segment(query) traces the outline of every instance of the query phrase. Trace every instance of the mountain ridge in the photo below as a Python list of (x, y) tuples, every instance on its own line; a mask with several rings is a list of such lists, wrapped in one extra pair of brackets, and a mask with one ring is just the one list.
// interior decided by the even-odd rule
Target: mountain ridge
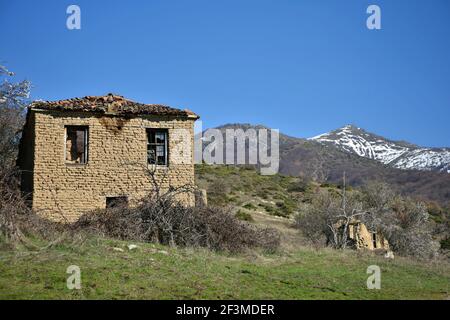
[[(444, 205), (450, 205), (450, 173), (436, 171), (411, 169), (407, 170), (396, 168), (391, 165), (383, 163), (377, 160), (357, 155), (356, 153), (346, 151), (332, 143), (324, 143), (314, 140), (289, 136), (280, 132), (280, 161), (279, 172), (284, 175), (303, 177), (321, 182), (341, 183), (343, 173), (345, 171), (348, 183), (354, 186), (362, 185), (370, 181), (382, 181), (391, 185), (403, 194), (438, 202)], [(267, 128), (266, 126), (234, 123), (230, 123), (216, 127), (225, 135), (225, 129), (232, 129)], [(203, 147), (208, 144), (204, 142)]]
[(359, 156), (373, 159), (399, 169), (411, 169), (427, 171), (437, 171), (450, 173), (450, 148), (440, 148), (422, 147), (408, 142), (391, 140), (352, 125), (347, 125), (338, 129), (307, 139), (316, 141), (323, 144), (333, 145), (347, 152), (353, 153)]

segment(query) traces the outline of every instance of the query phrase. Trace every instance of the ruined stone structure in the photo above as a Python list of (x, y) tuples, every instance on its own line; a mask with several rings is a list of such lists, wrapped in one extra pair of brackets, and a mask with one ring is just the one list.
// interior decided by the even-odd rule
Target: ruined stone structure
[[(137, 103), (117, 95), (109, 94), (105, 96), (92, 96), (52, 102), (35, 102), (29, 107), (21, 143), (18, 163), (23, 172), (21, 186), (24, 193), (28, 194), (32, 207), (37, 213), (54, 220), (74, 221), (83, 213), (124, 202), (131, 206), (136, 205), (144, 197), (155, 189), (148, 173), (150, 169), (154, 172), (160, 186), (164, 189), (186, 185), (194, 185), (193, 141), (194, 137), (193, 126), (198, 116), (189, 110), (181, 110), (161, 105)], [(187, 193), (180, 196), (179, 200), (188, 205), (194, 205), (194, 194)]]
[(370, 232), (366, 226), (366, 225), (359, 221), (355, 221), (349, 225), (349, 238), (353, 240), (354, 246), (358, 249), (379, 250), (377, 249), (389, 250), (389, 244), (387, 240), (386, 240), (381, 232)]

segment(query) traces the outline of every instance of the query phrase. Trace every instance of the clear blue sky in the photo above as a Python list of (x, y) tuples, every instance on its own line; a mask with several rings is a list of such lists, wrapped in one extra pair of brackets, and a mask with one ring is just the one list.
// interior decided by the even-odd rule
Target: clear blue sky
[[(201, 115), (206, 128), (230, 122), (244, 122), (264, 124), (294, 136), (309, 137), (351, 123), (392, 139), (402, 139), (425, 146), (450, 146), (450, 0), (342, 0), (318, 1), (214, 0), (86, 1), (72, 0), (44, 1), (0, 0), (0, 61), (17, 73), (17, 80), (28, 79), (34, 83), (32, 98), (49, 100), (114, 92), (142, 102), (167, 104), (172, 106), (191, 109)], [(366, 9), (370, 3), (380, 5), (382, 12), (382, 31), (371, 31), (366, 28)], [(66, 7), (74, 3), (81, 7), (82, 29), (70, 31), (66, 27)]]

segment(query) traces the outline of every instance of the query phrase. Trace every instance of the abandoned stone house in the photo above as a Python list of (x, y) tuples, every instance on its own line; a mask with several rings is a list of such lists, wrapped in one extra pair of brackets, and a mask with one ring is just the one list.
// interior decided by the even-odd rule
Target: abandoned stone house
[(365, 224), (357, 220), (352, 222), (349, 226), (349, 238), (353, 241), (353, 246), (357, 249), (380, 250), (389, 250), (389, 244), (388, 242), (380, 231), (374, 232), (370, 231)]
[[(54, 220), (75, 221), (82, 213), (115, 205), (119, 202), (133, 206), (155, 189), (147, 170), (151, 169), (162, 189), (187, 185), (194, 185), (194, 163), (193, 159), (194, 123), (199, 117), (191, 111), (177, 109), (161, 105), (137, 103), (117, 95), (109, 94), (105, 96), (91, 96), (51, 102), (35, 102), (29, 107), (20, 145), (18, 164), (22, 171), (21, 187), (23, 192), (28, 195), (31, 206), (37, 213)], [(180, 195), (179, 200), (188, 205), (193, 205), (195, 200), (192, 193)]]

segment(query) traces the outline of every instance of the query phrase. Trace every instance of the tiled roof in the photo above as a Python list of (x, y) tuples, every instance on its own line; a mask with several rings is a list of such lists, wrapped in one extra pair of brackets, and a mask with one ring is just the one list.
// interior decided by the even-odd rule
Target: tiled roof
[(65, 100), (53, 101), (36, 101), (31, 104), (31, 109), (49, 110), (56, 111), (68, 111), (91, 112), (120, 115), (158, 115), (177, 116), (195, 118), (200, 118), (196, 114), (189, 110), (182, 110), (159, 104), (145, 104), (132, 101), (121, 96), (110, 93), (104, 96), (88, 96), (81, 98), (74, 98)]

